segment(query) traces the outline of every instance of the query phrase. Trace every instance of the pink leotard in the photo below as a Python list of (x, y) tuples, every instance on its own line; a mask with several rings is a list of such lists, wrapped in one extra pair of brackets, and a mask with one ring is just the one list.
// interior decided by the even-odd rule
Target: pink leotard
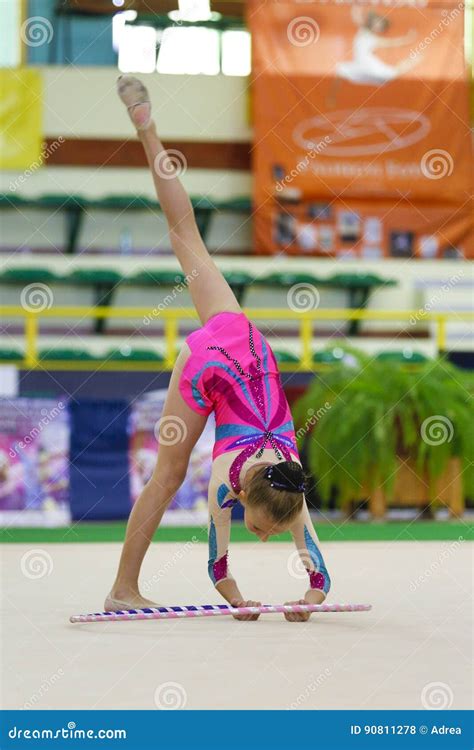
[[(240, 491), (240, 474), (245, 461), (254, 456), (258, 459), (266, 448), (274, 451), (276, 461), (299, 459), (291, 413), (281, 383), (276, 359), (267, 340), (243, 313), (224, 312), (211, 317), (204, 326), (190, 335), (186, 340), (191, 352), (182, 372), (179, 385), (181, 395), (190, 408), (203, 415), (215, 414), (216, 432), (213, 459), (226, 452), (236, 452), (229, 471), (230, 488), (224, 483), (218, 487), (215, 498), (210, 498), (210, 518), (209, 541), (210, 548), (209, 573), (215, 584), (230, 577), (227, 561), (231, 511), (237, 501), (235, 497)], [(290, 529), (310, 578), (310, 586), (328, 593), (330, 581), (318, 544), (318, 540), (305, 502), (302, 516)]]
[(213, 454), (214, 459), (225, 452), (239, 450), (239, 454), (232, 465), (229, 478), (234, 492), (240, 492), (239, 476), (242, 466), (249, 457), (255, 454), (257, 459), (267, 447), (274, 450), (276, 460), (291, 460), (298, 455), (291, 413), (281, 384), (278, 368), (273, 352), (265, 338), (243, 313), (221, 313), (208, 320), (205, 326), (187, 337), (187, 343), (192, 353), (185, 366), (180, 380), (180, 391), (185, 401), (193, 410), (206, 415), (214, 410), (216, 422), (216, 439)]

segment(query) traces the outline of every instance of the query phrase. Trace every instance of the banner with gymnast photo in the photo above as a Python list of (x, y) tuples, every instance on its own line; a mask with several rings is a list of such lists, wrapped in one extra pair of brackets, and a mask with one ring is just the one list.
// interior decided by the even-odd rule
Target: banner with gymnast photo
[(20, 398), (12, 400), (0, 399), (0, 524), (7, 526), (55, 526), (66, 525), (70, 522), (69, 501), (69, 417), (66, 400)]
[[(152, 475), (155, 465), (159, 448), (157, 438), (158, 428), (168, 390), (159, 390), (148, 394), (133, 404), (131, 408), (129, 434), (129, 456), (131, 499), (133, 504)], [(192, 452), (186, 477), (184, 482), (173, 500), (164, 517), (164, 524), (179, 525), (207, 524), (207, 491), (211, 473), (212, 453), (214, 442), (215, 422), (212, 414), (199, 440)], [(169, 444), (177, 444), (182, 437), (186, 426), (178, 417), (169, 416), (162, 423), (162, 439)]]
[[(354, 5), (346, 2), (284, 2), (265, 4), (250, 0), (248, 17), (253, 41), (253, 104), (255, 135), (254, 161), (255, 177), (255, 242), (258, 253), (327, 256), (380, 257), (414, 257), (421, 258), (474, 257), (473, 166), (473, 152), (469, 114), (469, 83), (464, 51), (464, 8), (454, 0), (414, 0)], [(363, 224), (368, 221), (370, 228), (380, 227), (380, 240), (365, 244)]]

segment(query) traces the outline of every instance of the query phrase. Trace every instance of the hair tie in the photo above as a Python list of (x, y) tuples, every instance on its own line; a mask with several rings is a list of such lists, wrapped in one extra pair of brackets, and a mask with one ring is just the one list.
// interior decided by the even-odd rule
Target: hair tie
[(286, 461), (267, 467), (263, 476), (269, 481), (271, 487), (277, 489), (297, 493), (305, 492), (305, 483), (303, 469), (295, 462), (290, 462)]

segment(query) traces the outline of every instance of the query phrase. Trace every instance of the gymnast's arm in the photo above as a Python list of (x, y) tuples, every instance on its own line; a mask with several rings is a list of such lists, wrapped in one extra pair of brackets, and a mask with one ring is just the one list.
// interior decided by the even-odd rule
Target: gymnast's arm
[(241, 600), (242, 596), (235, 581), (230, 572), (228, 565), (228, 551), (230, 536), (232, 505), (230, 501), (230, 490), (213, 471), (209, 485), (208, 496), (209, 521), (208, 525), (209, 547), (208, 573), (211, 580), (219, 592), (229, 603), (235, 599)]
[[(227, 602), (234, 606), (260, 606), (261, 602), (244, 599), (235, 580), (230, 573), (228, 565), (228, 551), (230, 535), (232, 507), (236, 503), (232, 498), (232, 492), (225, 482), (219, 477), (214, 468), (209, 487), (209, 496), (208, 500), (209, 512), (209, 550), (208, 573), (215, 587)], [(244, 615), (234, 617), (239, 620), (257, 620), (259, 615)]]
[(331, 582), (323, 557), (319, 548), (319, 541), (312, 522), (306, 502), (305, 500), (302, 511), (290, 529), (293, 538), (303, 564), (308, 573), (310, 586), (305, 595), (305, 601), (308, 603), (317, 604), (323, 602), (330, 588)]

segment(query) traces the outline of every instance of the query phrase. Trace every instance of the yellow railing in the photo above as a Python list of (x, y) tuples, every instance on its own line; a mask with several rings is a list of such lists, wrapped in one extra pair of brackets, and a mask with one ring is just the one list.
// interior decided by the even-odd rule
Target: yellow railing
[[(0, 306), (0, 316), (19, 317), (24, 320), (25, 348), (25, 358), (20, 364), (27, 368), (39, 367), (38, 354), (39, 324), (41, 319), (51, 318), (106, 319), (123, 319), (142, 318), (144, 329), (154, 320), (162, 320), (164, 325), (165, 359), (164, 363), (148, 362), (131, 362), (126, 364), (127, 368), (136, 369), (172, 370), (176, 357), (179, 321), (183, 319), (198, 319), (195, 310), (191, 308), (178, 308), (161, 310), (157, 315), (151, 308), (131, 307), (110, 307), (60, 306), (37, 311), (25, 309), (19, 306)], [(298, 322), (301, 357), (299, 365), (288, 363), (282, 363), (282, 369), (314, 370), (312, 344), (313, 346), (315, 324), (319, 321), (402, 321), (431, 322), (437, 325), (436, 341), (438, 352), (446, 351), (446, 327), (449, 322), (464, 320), (474, 320), (474, 312), (467, 311), (445, 312), (428, 312), (422, 309), (389, 311), (355, 309), (318, 309), (302, 312), (277, 308), (253, 308), (244, 310), (250, 319), (292, 321)], [(48, 359), (48, 366), (52, 369), (94, 369), (98, 367), (108, 369), (123, 369), (123, 362), (82, 361), (54, 362)]]

